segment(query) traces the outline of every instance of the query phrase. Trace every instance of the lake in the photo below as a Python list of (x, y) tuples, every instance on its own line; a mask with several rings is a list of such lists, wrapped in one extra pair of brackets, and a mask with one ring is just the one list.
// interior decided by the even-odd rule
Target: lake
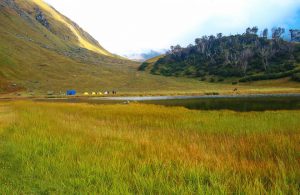
[(222, 110), (224, 109), (244, 112), (253, 111), (280, 110), (300, 110), (300, 94), (283, 94), (279, 95), (247, 95), (225, 96), (221, 95), (211, 96), (158, 96), (136, 97), (101, 97), (79, 98), (52, 99), (37, 100), (40, 101), (63, 102), (77, 103), (84, 102), (82, 103), (101, 104), (112, 104), (116, 103), (121, 104), (133, 102), (138, 102), (148, 104), (153, 104), (169, 106), (181, 106), (189, 109), (200, 110)]

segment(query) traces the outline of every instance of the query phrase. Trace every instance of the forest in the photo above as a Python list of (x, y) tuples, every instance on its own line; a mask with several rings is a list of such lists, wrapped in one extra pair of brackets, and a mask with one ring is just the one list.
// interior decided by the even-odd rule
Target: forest
[[(297, 64), (300, 64), (300, 45), (295, 41), (288, 41), (284, 39), (285, 29), (280, 27), (272, 29), (270, 33), (266, 27), (258, 36), (259, 29), (256, 27), (248, 27), (245, 33), (236, 35), (224, 36), (220, 32), (215, 36), (213, 35), (195, 39), (195, 43), (191, 44), (186, 47), (181, 47), (180, 45), (172, 46), (169, 51), (150, 67), (148, 62), (144, 62), (139, 68), (140, 72), (149, 68), (152, 74), (158, 74), (166, 76), (175, 76), (196, 77), (205, 80), (209, 77), (216, 76), (220, 81), (225, 78), (232, 77), (238, 77), (242, 81), (273, 79), (290, 76), (296, 78), (295, 74), (299, 72)], [(295, 37), (291, 37), (291, 40), (295, 40)], [(290, 30), (292, 36), (294, 31)]]

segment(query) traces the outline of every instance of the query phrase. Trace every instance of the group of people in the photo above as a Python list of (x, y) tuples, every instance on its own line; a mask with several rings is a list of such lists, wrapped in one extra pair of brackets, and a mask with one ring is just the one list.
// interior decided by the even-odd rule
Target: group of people
[[(104, 95), (102, 94), (107, 95), (111, 94), (110, 93), (110, 91), (105, 91), (104, 93), (100, 92), (95, 93), (97, 92), (90, 92), (92, 93), (86, 92), (85, 92), (82, 94), (86, 96), (91, 95)], [(112, 92), (113, 95), (116, 95), (117, 93), (114, 89)]]
[[(105, 95), (109, 95), (110, 93), (110, 91), (105, 91), (104, 93)], [(117, 92), (113, 90), (112, 93), (114, 95), (118, 94), (117, 93)]]

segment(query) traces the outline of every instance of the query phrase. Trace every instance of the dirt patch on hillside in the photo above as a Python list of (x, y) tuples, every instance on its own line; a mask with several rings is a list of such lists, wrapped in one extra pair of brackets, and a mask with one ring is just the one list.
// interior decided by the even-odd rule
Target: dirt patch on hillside
[(0, 94), (4, 94), (16, 92), (24, 90), (24, 88), (14, 83), (8, 82), (3, 79), (0, 78)]

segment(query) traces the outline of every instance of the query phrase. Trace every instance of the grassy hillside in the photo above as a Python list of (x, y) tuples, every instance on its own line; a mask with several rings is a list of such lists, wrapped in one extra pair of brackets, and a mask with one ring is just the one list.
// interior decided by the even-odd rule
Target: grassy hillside
[[(1, 79), (16, 83), (20, 86), (34, 90), (40, 87), (38, 83), (42, 83), (50, 87), (57, 84), (52, 82), (66, 82), (71, 86), (71, 80), (78, 80), (71, 77), (77, 74), (81, 74), (86, 77), (91, 75), (88, 71), (92, 72), (94, 68), (89, 68), (89, 66), (96, 65), (100, 68), (96, 71), (99, 72), (107, 66), (130, 66), (135, 64), (132, 62), (118, 58), (104, 50), (93, 38), (68, 19), (61, 15), (42, 1), (24, 1), (20, 0), (16, 1), (6, 0), (0, 3), (1, 7), (0, 18), (0, 75)], [(45, 27), (36, 19), (37, 9), (41, 12), (49, 24), (49, 27)], [(38, 84), (37, 87), (31, 87), (32, 83)], [(48, 84), (44, 83), (49, 80)]]
[[(232, 93), (232, 89), (237, 86), (232, 86), (231, 81), (223, 83), (214, 83), (202, 82), (197, 79), (179, 78), (167, 78), (163, 76), (152, 75), (145, 72), (137, 71), (139, 64), (135, 62), (124, 59), (109, 53), (99, 45), (100, 44), (73, 22), (56, 11), (52, 8), (41, 1), (33, 0), (4, 0), (0, 2), (0, 94), (9, 93), (18, 91), (19, 94), (26, 95), (45, 95), (50, 91), (56, 94), (64, 93), (68, 89), (75, 89), (80, 93), (87, 91), (93, 91), (116, 90), (120, 93), (127, 94), (178, 94), (193, 93), (202, 94), (206, 92), (215, 91), (222, 93)], [(286, 80), (278, 80), (279, 86), (275, 85), (268, 85), (266, 88), (258, 83), (252, 84), (241, 84), (238, 87), (242, 93), (263, 92), (269, 93), (274, 92), (299, 92), (300, 86), (293, 82)], [(39, 20), (35, 19), (39, 15)]]
[(27, 1), (21, 0), (17, 0), (17, 5), (20, 9), (28, 14), (34, 18), (36, 17), (37, 13), (37, 8), (41, 12), (45, 19), (49, 22), (49, 27), (45, 27), (56, 36), (64, 40), (63, 43), (67, 43), (80, 46), (80, 47), (85, 48), (94, 52), (108, 56), (114, 56), (107, 51), (94, 39), (87, 33), (83, 30), (76, 24), (58, 12), (47, 4), (42, 0), (33, 0)]
[[(158, 90), (160, 85), (165, 90), (172, 90), (178, 88), (194, 89), (203, 84), (198, 85), (196, 81), (190, 81), (186, 79), (165, 79), (161, 77), (150, 76), (145, 73), (137, 73), (138, 63), (120, 58), (111, 54), (98, 54), (102, 52), (93, 51), (94, 46), (105, 53), (107, 52), (89, 35), (68, 19), (63, 16), (41, 1), (7, 0), (0, 2), (0, 73), (1, 87), (0, 92), (10, 92), (16, 90), (25, 89), (25, 93), (38, 93), (45, 94), (49, 91), (60, 92), (70, 88), (74, 88), (81, 92), (86, 91), (110, 90), (115, 89), (119, 91), (141, 91)], [(47, 28), (35, 19), (37, 7), (43, 14), (49, 24), (49, 28)]]
[(59, 194), (88, 193), (95, 194), (236, 194), (297, 194), (299, 190), (300, 164), (299, 165), (300, 111), (276, 111), (240, 113), (229, 111), (193, 111), (178, 107), (168, 107), (138, 104), (122, 105), (98, 105), (74, 104), (18, 102), (2, 103), (0, 105), (0, 194)]

